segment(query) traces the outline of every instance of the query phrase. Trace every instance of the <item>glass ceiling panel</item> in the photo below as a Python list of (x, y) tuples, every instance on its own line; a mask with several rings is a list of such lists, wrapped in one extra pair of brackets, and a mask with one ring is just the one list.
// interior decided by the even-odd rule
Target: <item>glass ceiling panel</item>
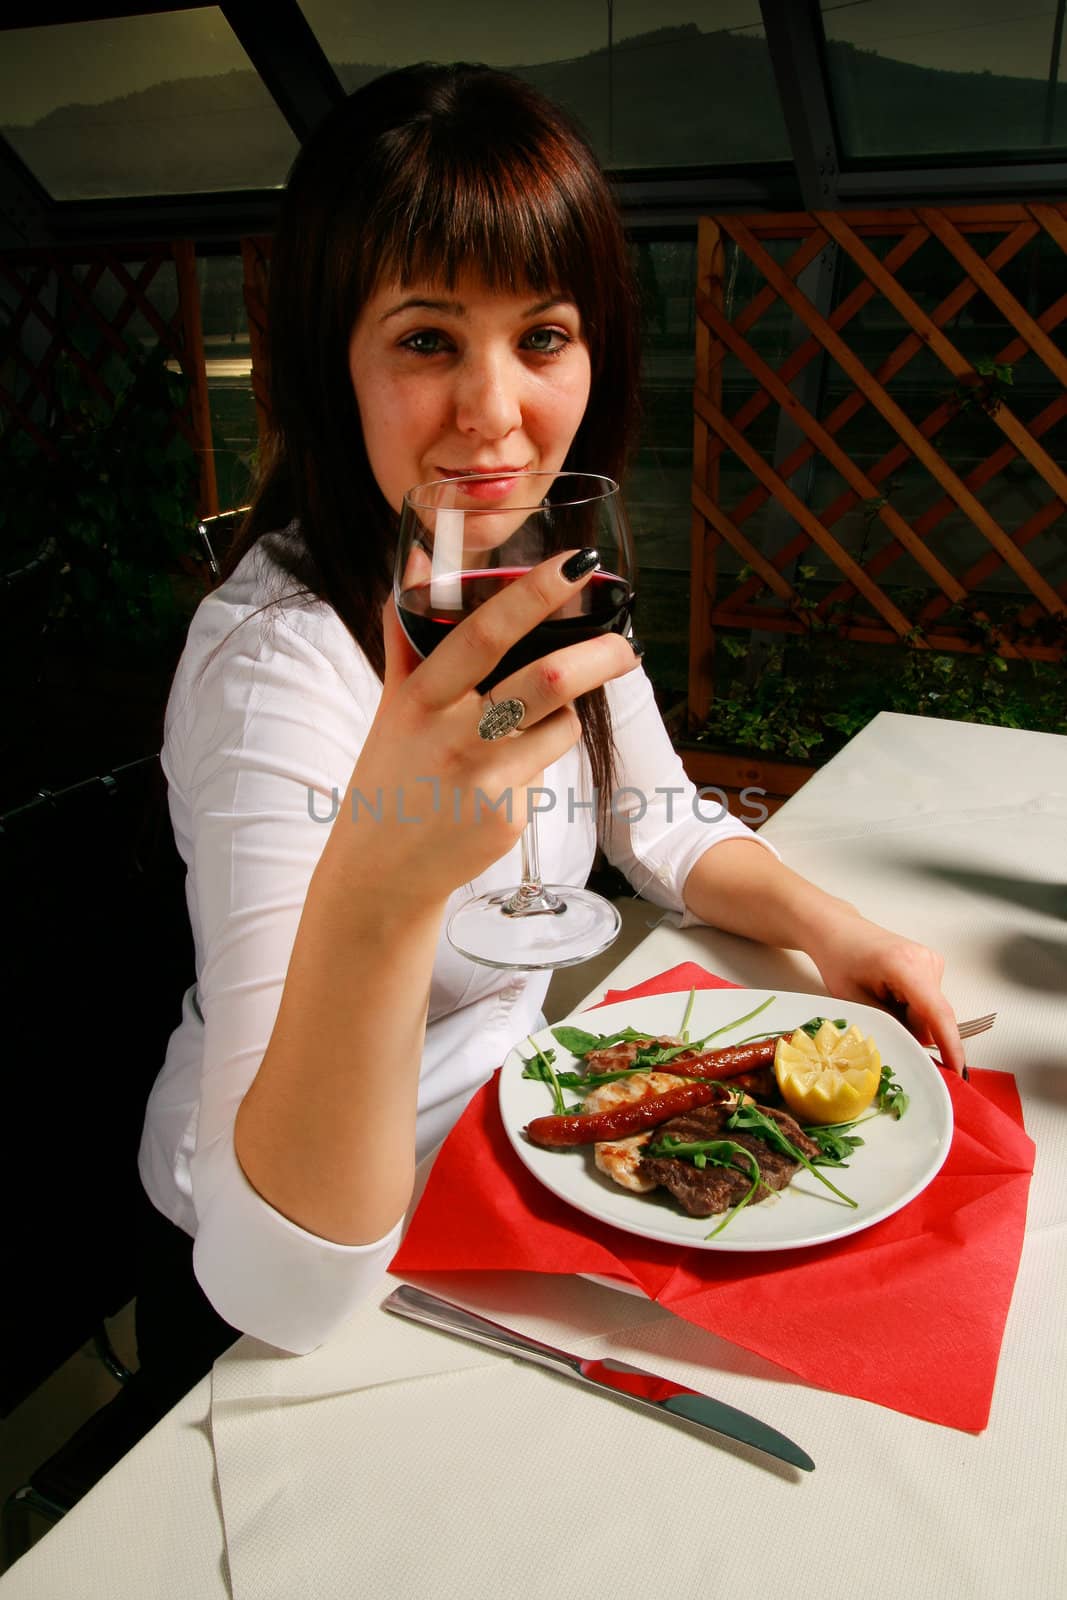
[(453, 0), (445, 7), (432, 0), (399, 0), (388, 6), (354, 5), (351, 0), (302, 0), (302, 9), (343, 84), (350, 91), (391, 68), (423, 60), (482, 62), (515, 71), (570, 110), (584, 127), (604, 164), (614, 168), (721, 165), (790, 159), (790, 151), (756, 0), (540, 0), (535, 6), (505, 7), (496, 0)]
[[(837, 115), (846, 154), (852, 157), (903, 157), (1064, 149), (1067, 144), (1067, 69), (1061, 0), (1020, 0), (1012, 8), (999, 0), (861, 0), (829, 0), (821, 6)], [(1057, 11), (1061, 22), (1060, 39), (1056, 41)]]
[(5, 31), (0, 38), (0, 131), (49, 193), (60, 201), (280, 187), (297, 150), (297, 141), (217, 6), (187, 11)]

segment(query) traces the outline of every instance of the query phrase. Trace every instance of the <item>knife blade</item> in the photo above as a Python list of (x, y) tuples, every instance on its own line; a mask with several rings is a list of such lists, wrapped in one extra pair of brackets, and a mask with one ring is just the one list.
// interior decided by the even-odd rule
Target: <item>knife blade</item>
[(383, 1310), (545, 1367), (617, 1398), (624, 1398), (664, 1417), (684, 1419), (704, 1432), (727, 1436), (809, 1472), (815, 1464), (807, 1453), (780, 1432), (743, 1411), (665, 1378), (617, 1360), (584, 1358), (533, 1339), (412, 1285), (401, 1285), (382, 1302)]

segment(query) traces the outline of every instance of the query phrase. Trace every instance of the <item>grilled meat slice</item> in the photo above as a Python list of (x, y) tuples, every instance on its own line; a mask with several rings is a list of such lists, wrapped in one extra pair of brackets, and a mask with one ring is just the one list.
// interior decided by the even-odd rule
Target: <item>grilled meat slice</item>
[(741, 1089), (764, 1109), (771, 1105), (782, 1104), (773, 1066), (766, 1066), (742, 1073), (728, 1080), (728, 1087), (732, 1089)]
[[(702, 1169), (682, 1158), (642, 1154), (639, 1170), (641, 1176), (665, 1187), (689, 1216), (706, 1217), (724, 1212), (741, 1201), (751, 1184), (751, 1173), (746, 1163), (745, 1170), (709, 1165)], [(707, 1105), (672, 1119), (656, 1130), (655, 1144), (670, 1136), (688, 1142), (727, 1138), (751, 1152), (760, 1168), (760, 1184), (751, 1203), (766, 1198), (771, 1191), (785, 1188), (800, 1169), (799, 1164), (752, 1133), (730, 1131), (726, 1126), (734, 1106)], [(780, 1126), (785, 1137), (810, 1160), (819, 1150), (789, 1114), (767, 1107), (759, 1107)]]
[(650, 1037), (634, 1040), (627, 1040), (600, 1050), (593, 1050), (584, 1058), (582, 1070), (588, 1075), (596, 1075), (623, 1070), (633, 1065), (639, 1051), (654, 1043), (662, 1046), (673, 1047), (681, 1043), (680, 1039), (658, 1039), (654, 1041)]

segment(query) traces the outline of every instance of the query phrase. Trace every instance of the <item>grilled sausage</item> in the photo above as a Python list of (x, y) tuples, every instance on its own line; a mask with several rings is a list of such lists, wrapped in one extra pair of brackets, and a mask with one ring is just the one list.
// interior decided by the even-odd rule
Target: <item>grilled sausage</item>
[[(659, 1070), (677, 1073), (682, 1076), (712, 1079), (726, 1079), (773, 1064), (778, 1036), (711, 1050), (684, 1052), (665, 1062)], [(647, 1039), (639, 1041), (629, 1041), (602, 1051), (592, 1051), (584, 1060), (583, 1071), (588, 1074), (616, 1071), (630, 1066), (640, 1050), (652, 1046), (675, 1047), (679, 1041), (670, 1039)]]
[(729, 1097), (729, 1092), (717, 1082), (681, 1083), (678, 1088), (600, 1113), (544, 1116), (532, 1120), (524, 1130), (531, 1142), (545, 1148), (566, 1148), (619, 1139), (635, 1134), (691, 1109)]
[(684, 1076), (718, 1080), (727, 1079), (773, 1063), (779, 1036), (716, 1049), (679, 1055), (664, 1065), (664, 1070), (674, 1071)]

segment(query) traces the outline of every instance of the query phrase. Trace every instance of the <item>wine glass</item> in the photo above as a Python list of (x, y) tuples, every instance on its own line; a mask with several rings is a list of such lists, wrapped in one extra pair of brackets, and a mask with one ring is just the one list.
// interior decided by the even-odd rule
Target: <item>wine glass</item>
[[(618, 483), (601, 475), (576, 472), (532, 472), (454, 477), (409, 489), (402, 507), (393, 587), (398, 615), (412, 646), (424, 657), (459, 623), (492, 595), (553, 554), (593, 547), (599, 554), (599, 567), (573, 597), (514, 644), (478, 688), (485, 694), (514, 671), (559, 648), (603, 634), (628, 630), (634, 598), (634, 564), (631, 532)], [(510, 890), (481, 895), (457, 909), (446, 928), (450, 943), (471, 960), (497, 968), (546, 969), (574, 965), (606, 949), (617, 937), (621, 919), (613, 904), (586, 888), (543, 884), (539, 867), (536, 814), (531, 810), (521, 838), (522, 882)]]

